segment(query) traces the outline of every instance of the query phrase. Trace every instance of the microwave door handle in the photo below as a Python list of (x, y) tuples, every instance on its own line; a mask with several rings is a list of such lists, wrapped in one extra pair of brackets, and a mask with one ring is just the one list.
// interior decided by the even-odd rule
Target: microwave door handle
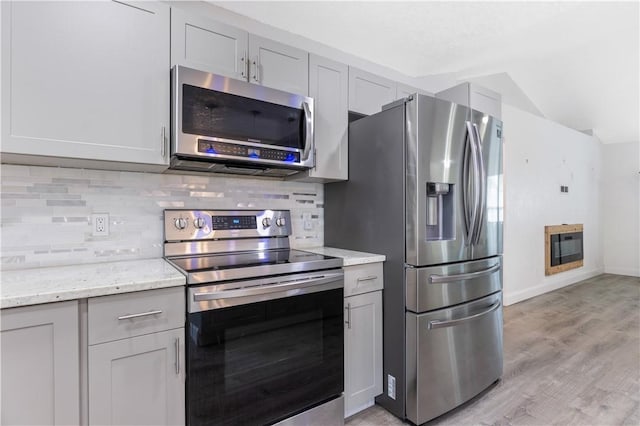
[[(304, 149), (302, 155), (302, 159), (303, 161), (308, 159), (310, 154), (313, 140), (313, 120), (309, 103), (305, 101), (301, 103), (304, 111), (305, 129), (305, 142)], [(315, 163), (315, 157), (314, 160)]]

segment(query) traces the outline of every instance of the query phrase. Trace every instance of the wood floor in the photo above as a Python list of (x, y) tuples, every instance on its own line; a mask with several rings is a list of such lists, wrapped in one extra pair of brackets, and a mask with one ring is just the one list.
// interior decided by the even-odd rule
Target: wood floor
[[(503, 379), (479, 397), (451, 412), (429, 422), (425, 425), (590, 425), (597, 426), (620, 425), (640, 425), (640, 278), (604, 274), (505, 308), (504, 313), (504, 372)], [(390, 425), (402, 425), (402, 421), (376, 405), (348, 419), (347, 426)]]

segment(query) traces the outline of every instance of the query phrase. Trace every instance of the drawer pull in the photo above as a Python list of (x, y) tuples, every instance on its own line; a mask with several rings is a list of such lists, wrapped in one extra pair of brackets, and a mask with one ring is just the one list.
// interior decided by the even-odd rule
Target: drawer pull
[(433, 329), (455, 326), (459, 325), (466, 322), (470, 321), (491, 313), (496, 310), (501, 306), (501, 302), (502, 301), (498, 300), (486, 310), (476, 314), (466, 317), (458, 319), (448, 320), (435, 320), (429, 321), (428, 328)]
[(125, 315), (118, 317), (118, 320), (124, 320), (138, 318), (148, 316), (161, 314), (164, 311), (160, 310), (154, 310), (148, 312), (133, 314)]
[(366, 276), (368, 277), (357, 278), (357, 283), (374, 280), (378, 278), (377, 276)]
[(473, 279), (482, 277), (493, 273), (501, 269), (500, 263), (498, 263), (486, 269), (474, 272), (451, 275), (443, 275), (431, 274), (429, 277), (429, 282), (434, 284), (439, 283), (447, 283), (457, 281)]

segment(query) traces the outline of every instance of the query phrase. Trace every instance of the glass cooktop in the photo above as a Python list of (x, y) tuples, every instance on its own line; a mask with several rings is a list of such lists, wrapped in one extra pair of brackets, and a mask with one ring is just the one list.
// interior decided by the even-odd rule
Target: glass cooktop
[(255, 278), (264, 276), (342, 267), (342, 259), (298, 250), (283, 249), (285, 250), (271, 250), (251, 252), (205, 255), (182, 258), (170, 258), (169, 260), (186, 274), (188, 283), (199, 283), (242, 278)]

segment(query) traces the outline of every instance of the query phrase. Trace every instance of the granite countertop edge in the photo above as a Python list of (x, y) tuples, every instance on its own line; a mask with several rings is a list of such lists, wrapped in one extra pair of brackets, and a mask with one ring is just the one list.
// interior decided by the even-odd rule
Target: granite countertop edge
[[(156, 289), (182, 286), (186, 286), (186, 277), (163, 258), (147, 259), (73, 265), (2, 271), (0, 287), (0, 309), (4, 309), (58, 302)], [(305, 251), (341, 258), (345, 267), (386, 261), (386, 257), (382, 255), (330, 247), (301, 248)]]
[(370, 253), (331, 247), (314, 247), (312, 248), (303, 248), (302, 250), (318, 254), (337, 257), (343, 259), (343, 266), (345, 267), (373, 263), (384, 262), (387, 256), (383, 255)]
[(136, 260), (37, 268), (18, 270), (2, 271), (0, 289), (0, 309), (4, 309), (58, 302), (147, 290), (182, 286), (186, 285), (186, 277), (168, 262), (161, 258)]

